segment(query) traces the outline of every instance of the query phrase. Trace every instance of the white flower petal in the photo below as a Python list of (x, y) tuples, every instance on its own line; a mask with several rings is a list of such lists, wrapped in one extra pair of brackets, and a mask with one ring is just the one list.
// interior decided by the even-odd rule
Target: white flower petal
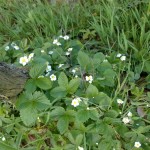
[(46, 72), (50, 72), (52, 70), (51, 65), (47, 65)]
[(53, 40), (53, 44), (55, 44), (59, 42), (57, 41), (59, 40), (55, 39)]
[(129, 111), (127, 115), (129, 116), (127, 117), (132, 117), (132, 113), (130, 112)]
[(69, 48), (67, 49), (69, 53), (70, 52), (74, 49), (72, 48)]
[(15, 45), (14, 48), (15, 50), (19, 50), (20, 49), (19, 46)]
[(75, 107), (79, 106), (79, 104), (81, 100), (80, 98), (75, 98), (74, 100), (73, 98), (71, 105), (73, 105)]
[(50, 55), (53, 54), (53, 51), (49, 51), (48, 55), (49, 53)]
[(134, 147), (138, 148), (141, 147), (141, 143), (139, 142), (135, 142)]
[(122, 56), (122, 54), (118, 53), (116, 57), (118, 57), (118, 58)]
[(41, 53), (44, 53), (46, 51), (42, 50), (41, 49)]
[(58, 68), (60, 68), (65, 64), (59, 64)]
[(66, 34), (63, 38), (65, 39), (63, 40), (69, 40), (69, 36), (67, 35)]
[(119, 104), (123, 104), (125, 102), (120, 99), (117, 99), (117, 103)]
[(121, 61), (125, 61), (126, 60), (126, 56), (121, 56), (120, 59)]
[(128, 117), (124, 117), (122, 120), (124, 124), (126, 124), (130, 122), (130, 119)]
[(70, 72), (75, 73), (77, 71), (74, 69)]
[(21, 57), (19, 61), (19, 63), (23, 65), (24, 67), (29, 61), (27, 57), (28, 56), (23, 56), (25, 57)]
[(7, 139), (4, 137), (2, 137), (2, 141), (5, 141)]
[(5, 49), (7, 52), (9, 50), (9, 46), (6, 46)]
[(50, 77), (51, 81), (56, 81), (57, 78), (56, 77), (53, 73)]
[(84, 150), (84, 148), (79, 146), (78, 145), (78, 150)]
[(59, 46), (62, 44), (59, 42), (57, 42), (56, 45)]
[(69, 56), (70, 54), (70, 52), (66, 52), (66, 55)]

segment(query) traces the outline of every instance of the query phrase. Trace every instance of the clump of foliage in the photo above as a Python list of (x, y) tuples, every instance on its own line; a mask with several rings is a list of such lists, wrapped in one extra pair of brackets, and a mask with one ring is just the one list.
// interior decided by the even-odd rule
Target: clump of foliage
[[(10, 3), (13, 13), (15, 23), (14, 26), (19, 28), (8, 30), (4, 25), (1, 29), (2, 34), (5, 30), (9, 31), (6, 37), (10, 37), (13, 42), (5, 41), (5, 37), (1, 40), (3, 44), (0, 48), (0, 60), (28, 70), (30, 78), (26, 83), (24, 90), (18, 97), (15, 103), (11, 103), (11, 101), (1, 101), (0, 104), (0, 148), (8, 150), (33, 150), (37, 149), (42, 150), (71, 150), (104, 150), (124, 150), (133, 149), (149, 150), (150, 146), (150, 91), (150, 74), (149, 66), (150, 62), (149, 47), (149, 24), (147, 19), (149, 18), (150, 3), (134, 3), (126, 1), (119, 3), (116, 1), (113, 2), (109, 0), (108, 3), (96, 1), (94, 6), (92, 1), (86, 2), (84, 5), (91, 9), (85, 9), (82, 3), (76, 5), (72, 9), (74, 13), (70, 13), (70, 7), (64, 5), (64, 10), (56, 11), (57, 6), (48, 10), (51, 6), (45, 4), (40, 1), (36, 1), (36, 5), (28, 5), (34, 1), (23, 2), (19, 4), (15, 3)], [(80, 20), (77, 15), (83, 13), (84, 20)], [(20, 12), (19, 5), (27, 8), (22, 10), (22, 14), (16, 12)], [(54, 14), (60, 16), (62, 25), (58, 19)], [(50, 24), (46, 17), (51, 16)], [(43, 8), (45, 16), (40, 15)], [(67, 18), (63, 15), (67, 13)]]

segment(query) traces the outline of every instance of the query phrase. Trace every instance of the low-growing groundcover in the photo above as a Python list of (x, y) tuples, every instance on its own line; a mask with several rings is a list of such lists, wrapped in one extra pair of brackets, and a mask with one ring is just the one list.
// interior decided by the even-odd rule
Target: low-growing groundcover
[(46, 1), (34, 0), (19, 0), (21, 1), (13, 0), (6, 4), (6, 1), (1, 0), (0, 33), (0, 42), (2, 43), (0, 47), (0, 61), (12, 64), (19, 68), (23, 68), (29, 72), (29, 78), (26, 83), (23, 92), (17, 97), (15, 102), (4, 100), (0, 100), (0, 150), (150, 150), (150, 144), (150, 66), (150, 49), (149, 45), (150, 41), (150, 26), (149, 22), (150, 14), (150, 1), (112, 0), (88, 0), (81, 4), (70, 6), (57, 7), (49, 5)]
[(29, 71), (30, 78), (27, 82), (23, 91), (17, 99), (15, 104), (11, 104), (5, 101), (1, 103), (0, 126), (1, 124), (1, 140), (0, 145), (1, 149), (34, 149), (71, 150), (86, 150), (90, 149), (93, 150), (114, 149), (118, 150), (125, 149), (141, 149), (148, 150), (150, 147), (150, 136), (149, 132), (150, 128), (149, 122), (150, 116), (149, 107), (150, 95), (149, 91), (143, 96), (143, 90), (136, 86), (133, 81), (134, 77), (129, 74), (131, 58), (126, 54), (115, 53), (105, 54), (101, 52), (96, 53), (87, 49), (85, 52), (85, 47), (80, 41), (72, 39), (68, 35), (55, 37), (52, 40), (46, 41), (40, 47), (36, 47), (28, 45), (26, 40), (13, 42), (3, 46), (1, 58), (4, 61), (10, 63), (10, 62), (19, 67), (26, 67)]

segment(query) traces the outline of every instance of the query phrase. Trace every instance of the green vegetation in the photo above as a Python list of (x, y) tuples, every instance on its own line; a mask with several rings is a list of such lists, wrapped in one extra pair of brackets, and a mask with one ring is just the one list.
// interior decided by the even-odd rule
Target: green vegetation
[(29, 74), (30, 78), (27, 82), (22, 93), (18, 96), (15, 104), (7, 100), (0, 100), (0, 149), (7, 150), (109, 150), (150, 150), (150, 20), (150, 0), (87, 0), (72, 4), (51, 5), (48, 1), (34, 0), (0, 0), (0, 61), (13, 64), (18, 67), (23, 67), (29, 70)]

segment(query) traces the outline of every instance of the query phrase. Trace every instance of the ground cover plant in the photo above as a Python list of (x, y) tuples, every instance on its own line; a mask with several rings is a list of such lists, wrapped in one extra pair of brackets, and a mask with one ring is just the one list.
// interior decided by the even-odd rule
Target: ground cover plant
[(4, 0), (0, 0), (0, 9), (0, 61), (8, 64), (12, 64), (19, 68), (23, 68), (29, 72), (29, 78), (26, 83), (23, 91), (15, 99), (15, 101), (1, 98), (0, 105), (0, 149), (5, 150), (103, 150), (149, 150), (150, 148), (150, 62), (150, 1), (124, 0), (120, 1), (114, 0), (107, 0), (81, 1), (74, 4), (51, 4), (47, 1), (37, 0), (15, 0), (7, 2)]

